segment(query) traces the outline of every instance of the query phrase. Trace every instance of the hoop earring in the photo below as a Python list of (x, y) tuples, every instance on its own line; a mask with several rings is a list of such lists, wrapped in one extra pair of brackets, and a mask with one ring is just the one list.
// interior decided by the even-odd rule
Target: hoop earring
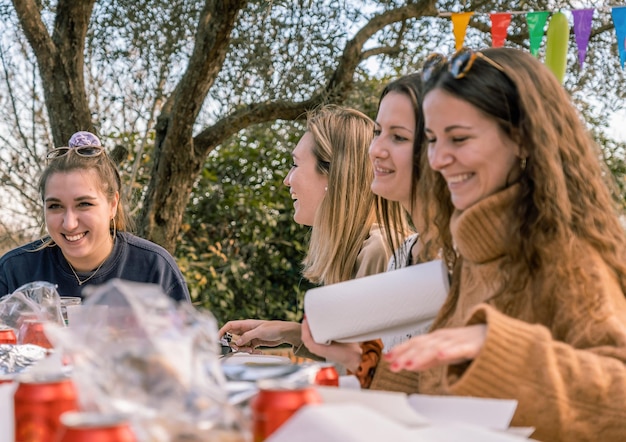
[(116, 231), (117, 233), (116, 227), (116, 223), (115, 218), (112, 218), (113, 229), (112, 232), (112, 238), (113, 242), (115, 242), (116, 236)]
[(527, 163), (527, 159), (524, 157), (525, 158), (521, 158), (520, 165), (522, 171), (525, 171)]

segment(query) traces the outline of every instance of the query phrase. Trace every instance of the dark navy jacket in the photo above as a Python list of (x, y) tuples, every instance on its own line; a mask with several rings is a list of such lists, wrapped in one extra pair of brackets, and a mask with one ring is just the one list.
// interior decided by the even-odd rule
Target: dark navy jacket
[[(46, 247), (40, 250), (35, 250), (42, 245), (42, 241), (38, 240), (12, 250), (0, 258), (0, 297), (11, 293), (24, 284), (36, 281), (45, 281), (56, 284), (60, 296), (81, 296), (81, 289), (86, 286), (102, 284), (113, 278), (118, 278), (137, 282), (158, 284), (168, 296), (177, 301), (183, 300), (190, 301), (188, 288), (181, 272), (171, 255), (161, 246), (126, 232), (118, 232), (112, 252), (97, 273), (82, 286), (78, 285), (76, 278), (58, 246)], [(82, 281), (92, 273), (77, 272)]]

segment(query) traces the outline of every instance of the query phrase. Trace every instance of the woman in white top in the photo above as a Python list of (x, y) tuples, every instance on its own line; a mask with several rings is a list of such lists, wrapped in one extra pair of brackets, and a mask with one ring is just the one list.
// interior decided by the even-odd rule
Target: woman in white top
[[(402, 77), (388, 84), (382, 92), (374, 129), (374, 137), (370, 145), (369, 156), (374, 169), (374, 178), (371, 185), (372, 191), (383, 199), (379, 200), (378, 215), (381, 226), (387, 237), (388, 244), (393, 245), (395, 250), (386, 270), (395, 270), (424, 261), (422, 254), (427, 255), (426, 259), (435, 259), (431, 252), (426, 253), (422, 248), (419, 234), (415, 233), (403, 241), (399, 238), (397, 226), (402, 226), (408, 218), (416, 232), (420, 231), (421, 208), (417, 195), (417, 184), (419, 180), (421, 152), (425, 138), (422, 110), (422, 82), (419, 74), (411, 74)], [(380, 354), (375, 347), (360, 347), (363, 354), (361, 365), (353, 365), (353, 347), (346, 344), (334, 343), (330, 345), (315, 344), (305, 319), (303, 323), (302, 340), (309, 350), (330, 360), (344, 364), (348, 370), (354, 373), (361, 379), (367, 378), (367, 353), (372, 352), (372, 367), (377, 362)], [(430, 322), (409, 333), (382, 338), (383, 347), (386, 351), (416, 335), (426, 333), (430, 327)]]

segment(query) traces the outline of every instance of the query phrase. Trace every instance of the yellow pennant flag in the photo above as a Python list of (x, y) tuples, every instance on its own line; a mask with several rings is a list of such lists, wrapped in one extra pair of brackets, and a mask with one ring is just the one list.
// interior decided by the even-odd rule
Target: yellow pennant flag
[(466, 30), (470, 19), (474, 12), (465, 12), (461, 13), (451, 13), (451, 19), (453, 23), (453, 32), (455, 36), (456, 46), (457, 51), (463, 47)]

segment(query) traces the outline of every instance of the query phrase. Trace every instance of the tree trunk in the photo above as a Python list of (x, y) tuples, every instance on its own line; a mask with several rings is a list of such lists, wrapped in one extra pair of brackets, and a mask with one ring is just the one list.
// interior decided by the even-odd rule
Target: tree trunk
[[(156, 123), (152, 171), (137, 221), (138, 234), (163, 246), (173, 253), (183, 217), (194, 183), (201, 171), (207, 155), (229, 137), (252, 125), (280, 119), (291, 120), (302, 118), (305, 112), (324, 103), (342, 103), (353, 85), (355, 72), (359, 64), (369, 56), (398, 53), (399, 47), (380, 47), (364, 51), (364, 45), (374, 34), (390, 24), (424, 16), (436, 14), (435, 0), (422, 0), (383, 12), (367, 22), (347, 44), (325, 86), (302, 102), (281, 101), (253, 103), (223, 117), (212, 126), (203, 129), (194, 137), (193, 133), (194, 125), (209, 91), (223, 67), (239, 11), (247, 5), (248, 0), (230, 0), (226, 2), (207, 0), (200, 15), (195, 38), (195, 46), (184, 75), (164, 105)], [(58, 0), (53, 34), (50, 36), (43, 22), (37, 0), (12, 0), (22, 27), (37, 58), (55, 145), (65, 145), (73, 132), (80, 130), (95, 131), (88, 104), (83, 74), (85, 38), (95, 0)]]
[(173, 253), (185, 210), (193, 185), (203, 166), (206, 156), (223, 141), (240, 130), (251, 125), (279, 119), (294, 120), (302, 117), (306, 111), (325, 103), (342, 103), (353, 84), (354, 73), (359, 64), (368, 56), (397, 50), (397, 48), (383, 48), (379, 51), (363, 51), (364, 44), (379, 30), (392, 23), (412, 18), (435, 14), (434, 0), (425, 0), (388, 11), (376, 17), (368, 23), (347, 43), (334, 74), (330, 78), (325, 88), (306, 101), (262, 103), (253, 104), (222, 119), (196, 136), (192, 137), (193, 124), (209, 89), (222, 67), (238, 9), (247, 2), (232, 0), (226, 8), (207, 2), (201, 16), (196, 37), (196, 45), (187, 71), (171, 98), (165, 105), (157, 123), (153, 170), (138, 223), (140, 235), (160, 244)]
[(193, 139), (193, 126), (208, 92), (222, 68), (236, 19), (240, 9), (246, 4), (247, 0), (232, 0), (228, 2), (215, 2), (207, 0), (201, 13), (197, 30), (194, 49), (186, 72), (163, 109), (157, 121), (154, 158), (151, 176), (138, 222), (140, 235), (161, 245), (173, 253), (185, 208), (189, 199), (193, 184), (204, 163), (206, 152), (195, 149)]
[(69, 139), (74, 132), (81, 130), (95, 131), (86, 95), (83, 71), (84, 67), (84, 45), (89, 22), (95, 0), (59, 0), (52, 37), (44, 26), (37, 0), (12, 0), (23, 30), (37, 58), (51, 130), (55, 146), (66, 146)]

